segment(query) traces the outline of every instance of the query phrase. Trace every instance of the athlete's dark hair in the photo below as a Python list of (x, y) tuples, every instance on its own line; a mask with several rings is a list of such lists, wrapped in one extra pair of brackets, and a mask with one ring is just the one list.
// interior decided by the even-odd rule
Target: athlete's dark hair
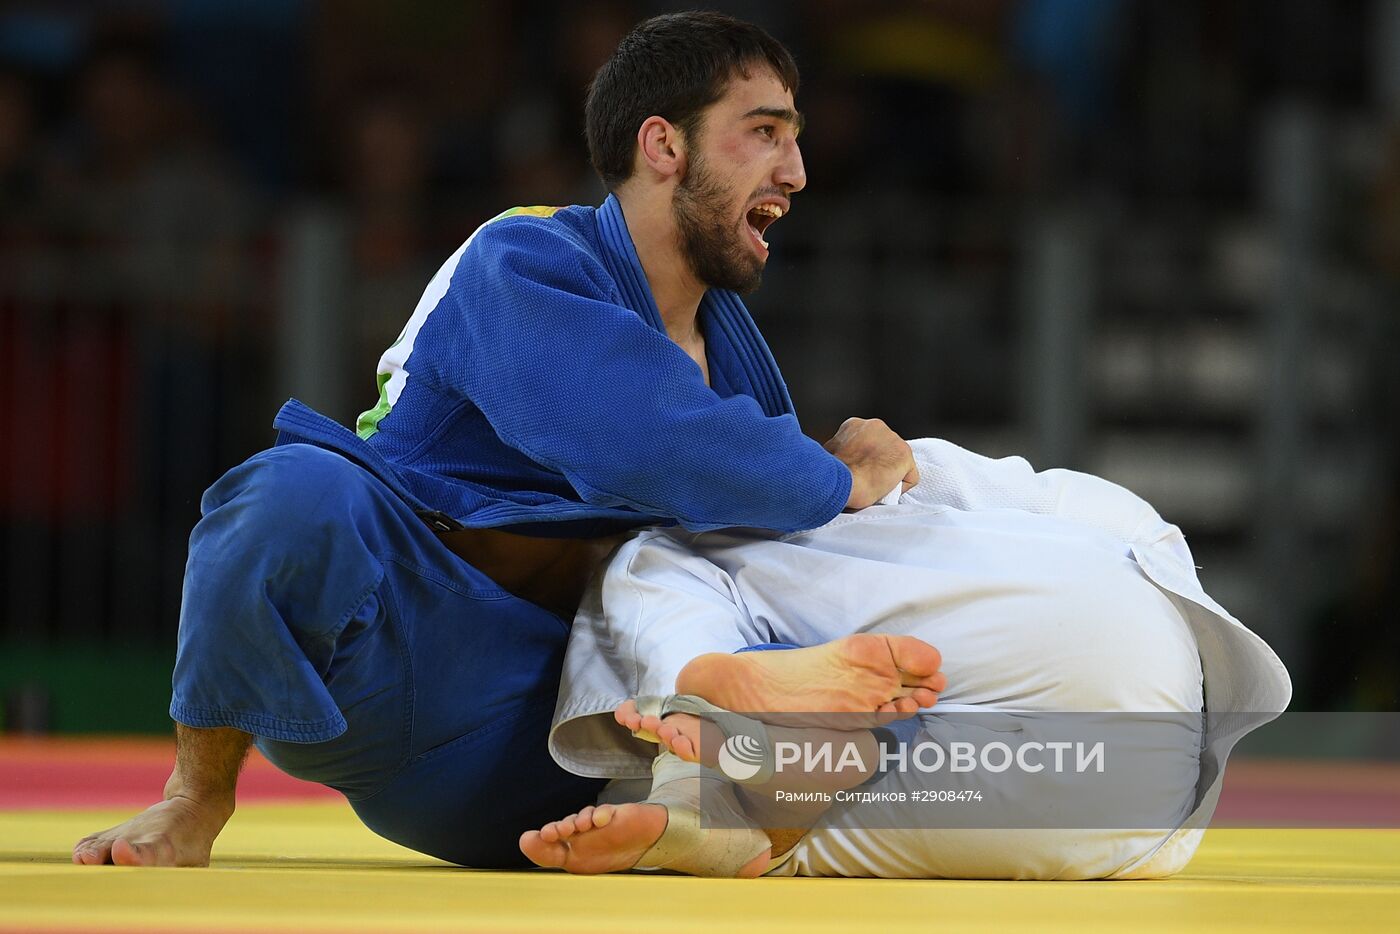
[(585, 108), (586, 134), (592, 165), (610, 192), (632, 176), (638, 128), (649, 116), (660, 116), (679, 127), (688, 137), (699, 129), (702, 111), (721, 97), (729, 80), (737, 75), (749, 78), (751, 67), (770, 68), (788, 91), (797, 94), (799, 77), (796, 65), (788, 50), (759, 27), (716, 12), (692, 11), (658, 16), (641, 22), (623, 39), (610, 59), (598, 70), (589, 87)]

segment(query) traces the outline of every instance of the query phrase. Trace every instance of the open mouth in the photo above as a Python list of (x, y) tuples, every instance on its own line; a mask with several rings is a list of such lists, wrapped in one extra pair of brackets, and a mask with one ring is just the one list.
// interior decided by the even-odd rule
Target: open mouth
[(782, 206), (772, 203), (763, 203), (751, 208), (746, 215), (746, 220), (751, 234), (762, 249), (766, 251), (770, 245), (764, 238), (764, 233), (772, 223), (783, 216), (785, 211)]

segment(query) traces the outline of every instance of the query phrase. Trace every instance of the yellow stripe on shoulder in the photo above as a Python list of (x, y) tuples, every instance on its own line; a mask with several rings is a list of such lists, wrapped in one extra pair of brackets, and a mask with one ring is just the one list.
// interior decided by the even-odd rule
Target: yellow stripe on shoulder
[(523, 206), (509, 209), (492, 218), (492, 222), (510, 217), (517, 216), (550, 217), (564, 208), (561, 206)]

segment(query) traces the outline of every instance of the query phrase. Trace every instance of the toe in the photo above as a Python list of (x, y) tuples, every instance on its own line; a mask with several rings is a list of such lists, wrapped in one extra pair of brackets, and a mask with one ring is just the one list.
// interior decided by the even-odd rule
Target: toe
[(595, 810), (594, 806), (588, 806), (581, 810), (574, 820), (575, 831), (580, 833), (590, 831), (594, 826), (594, 822), (593, 818)]
[(658, 733), (665, 746), (674, 754), (687, 761), (694, 762), (699, 760), (697, 744), (687, 735), (673, 725), (665, 724)]
[(934, 675), (939, 672), (942, 660), (940, 652), (933, 646), (915, 637), (909, 636), (888, 636), (888, 641), (890, 653), (899, 669), (906, 673), (921, 677)]
[(111, 860), (113, 864), (120, 866), (139, 866), (147, 864), (149, 855), (147, 846), (132, 843), (122, 838), (119, 838), (113, 842), (111, 849)]
[(86, 841), (75, 846), (73, 853), (73, 863), (80, 865), (101, 865), (106, 863), (110, 854), (110, 849), (93, 841)]
[(905, 675), (905, 686), (909, 688), (924, 688), (940, 693), (947, 689), (947, 676), (941, 671), (931, 675), (919, 676)]
[(597, 807), (593, 813), (593, 825), (600, 828), (605, 827), (610, 824), (615, 814), (615, 806), (605, 804)]
[(568, 854), (567, 847), (560, 843), (547, 840), (543, 837), (542, 831), (527, 831), (520, 837), (519, 846), (522, 853), (536, 865), (548, 868), (559, 868), (563, 866)]
[(577, 815), (572, 814), (562, 819), (551, 822), (548, 826), (550, 832), (549, 836), (552, 840), (556, 841), (564, 839), (572, 835), (574, 831), (574, 822)]
[(901, 685), (905, 690), (922, 687), (941, 692), (947, 685), (947, 676), (940, 671), (929, 674), (917, 674), (900, 671)]
[(695, 745), (690, 738), (682, 734), (677, 735), (670, 747), (674, 753), (685, 761), (694, 762), (699, 761), (699, 756)]
[(641, 721), (641, 716), (638, 711), (634, 700), (628, 699), (618, 706), (615, 712), (615, 721), (633, 731), (637, 729)]
[(893, 702), (895, 708), (898, 713), (905, 716), (913, 715), (917, 712), (920, 706), (918, 702), (911, 696), (899, 698)]
[(912, 691), (909, 696), (920, 708), (927, 708), (935, 706), (939, 697), (938, 693), (932, 690), (925, 688), (919, 688)]

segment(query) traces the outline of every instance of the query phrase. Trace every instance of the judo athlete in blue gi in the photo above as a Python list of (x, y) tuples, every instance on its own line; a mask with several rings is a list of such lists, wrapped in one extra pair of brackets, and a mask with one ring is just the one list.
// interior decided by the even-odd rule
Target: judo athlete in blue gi
[[(737, 294), (757, 287), (768, 252), (763, 233), (805, 183), (793, 97), (798, 77), (789, 52), (759, 29), (716, 14), (679, 14), (645, 21), (626, 38), (591, 86), (586, 120), (593, 162), (612, 194), (600, 207), (516, 208), (483, 225), (439, 270), (379, 368), (379, 401), (350, 431), (292, 400), (277, 415), (278, 444), (230, 471), (207, 491), (190, 545), (170, 714), (176, 720), (177, 758), (163, 800), (120, 826), (79, 840), (73, 858), (81, 864), (202, 865), (233, 809), (237, 770), (251, 742), (284, 771), (340, 789), (370, 829), (411, 848), (472, 867), (525, 866), (516, 844), (521, 831), (591, 802), (601, 782), (567, 773), (552, 762), (546, 744), (569, 626), (590, 572), (618, 533), (657, 523), (701, 530), (740, 525), (787, 531), (812, 528), (918, 479), (909, 446), (879, 421), (850, 420), (825, 447), (801, 434), (782, 376)], [(838, 645), (779, 653), (800, 676), (801, 653), (814, 651), (813, 664), (890, 684), (881, 706), (913, 714), (912, 691), (938, 689), (938, 654), (923, 642), (891, 639), (872, 661)]]

